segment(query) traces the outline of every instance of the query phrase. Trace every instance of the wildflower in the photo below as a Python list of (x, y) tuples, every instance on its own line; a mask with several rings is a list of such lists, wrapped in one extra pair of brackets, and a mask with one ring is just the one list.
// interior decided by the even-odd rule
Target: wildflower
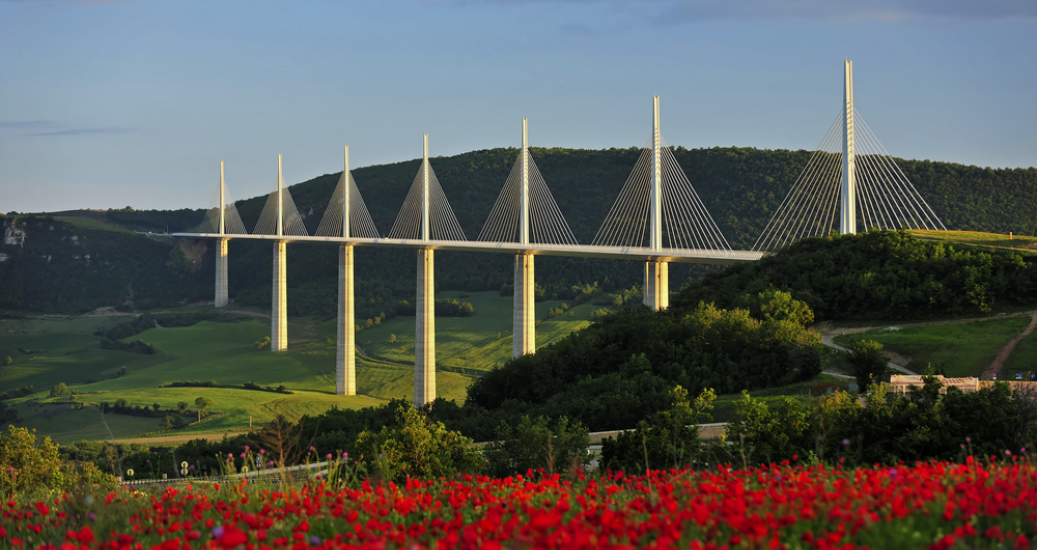
[(211, 535), (214, 538), (218, 538), (222, 536), (224, 534), (225, 530), (223, 526), (222, 525), (218, 525), (213, 528)]
[(87, 514), (87, 518), (92, 521), (96, 521), (97, 517), (95, 513), (91, 512)]
[(249, 451), (250, 450), (250, 446), (249, 445), (245, 445), (244, 447), (245, 451)]
[(844, 447), (848, 447), (850, 444), (851, 443), (849, 439), (848, 438), (844, 438), (842, 441), (842, 443)]
[(265, 454), (265, 449), (260, 449), (260, 454)]
[(331, 459), (332, 458), (332, 454), (330, 453), (329, 452), (326, 456), (327, 459)]
[(319, 546), (322, 542), (320, 538), (316, 536), (311, 536), (310, 540), (310, 544), (313, 546)]

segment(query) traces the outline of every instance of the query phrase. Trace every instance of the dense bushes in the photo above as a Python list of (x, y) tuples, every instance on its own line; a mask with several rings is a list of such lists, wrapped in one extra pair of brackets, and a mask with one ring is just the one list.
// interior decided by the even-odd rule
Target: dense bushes
[(45, 488), (66, 491), (77, 485), (114, 484), (114, 477), (102, 474), (94, 464), (86, 462), (70, 461), (62, 461), (58, 448), (47, 436), (38, 441), (34, 431), (9, 425), (7, 435), (0, 433), (0, 490), (4, 495), (19, 494)]
[(735, 307), (745, 295), (778, 289), (807, 304), (819, 320), (880, 317), (894, 319), (905, 319), (939, 315), (988, 312), (997, 304), (1028, 304), (1037, 299), (1037, 256), (1018, 252), (980, 249), (919, 240), (904, 232), (892, 231), (873, 231), (863, 234), (801, 240), (783, 251), (753, 263), (731, 267), (721, 273), (711, 275), (681, 292), (672, 302), (673, 307), (690, 307), (702, 300), (715, 301), (719, 307)]
[(955, 388), (947, 388), (946, 396), (940, 396), (941, 384), (934, 378), (927, 378), (925, 386), (902, 398), (888, 393), (882, 386), (872, 386), (863, 404), (854, 396), (842, 392), (805, 402), (787, 397), (775, 408), (744, 393), (735, 420), (728, 424), (727, 437), (752, 464), (792, 459), (795, 455), (831, 461), (846, 459), (855, 464), (891, 464), (933, 459), (952, 460), (964, 455), (987, 456), (1019, 452), (1037, 442), (1037, 396), (1013, 394), (1004, 382), (968, 395)]

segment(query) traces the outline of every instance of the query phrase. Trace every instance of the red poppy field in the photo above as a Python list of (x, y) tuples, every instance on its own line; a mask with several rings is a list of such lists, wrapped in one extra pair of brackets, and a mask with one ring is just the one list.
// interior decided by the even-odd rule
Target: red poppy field
[(680, 470), (632, 476), (616, 473), (564, 482), (557, 475), (504, 478), (467, 477), (462, 480), (379, 485), (365, 482), (356, 489), (336, 489), (320, 481), (283, 490), (276, 485), (189, 485), (144, 491), (126, 489), (98, 496), (64, 495), (41, 502), (19, 496), (4, 504), (0, 545), (9, 548), (105, 549), (260, 548), (446, 548), (809, 548), (818, 549), (883, 548), (1031, 548), (1037, 528), (1037, 469), (1028, 460), (980, 463), (971, 459), (964, 463), (921, 463), (909, 466), (850, 469), (782, 464), (745, 470), (722, 467), (706, 471)]

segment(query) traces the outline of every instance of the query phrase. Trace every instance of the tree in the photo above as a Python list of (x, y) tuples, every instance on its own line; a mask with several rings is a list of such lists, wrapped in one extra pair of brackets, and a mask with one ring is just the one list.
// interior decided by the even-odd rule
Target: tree
[(67, 395), (68, 391), (67, 385), (64, 383), (60, 383), (54, 386), (53, 386), (50, 392), (50, 397), (54, 398), (63, 397)]
[(692, 401), (687, 390), (678, 385), (670, 391), (671, 408), (657, 412), (648, 422), (641, 422), (636, 430), (619, 433), (616, 438), (607, 438), (602, 444), (602, 464), (609, 468), (616, 468), (628, 471), (639, 471), (647, 469), (680, 468), (692, 463), (699, 458), (701, 444), (699, 436), (700, 421), (713, 419), (711, 413), (716, 396), (712, 389), (706, 389)]
[(35, 431), (8, 425), (8, 435), (0, 434), (0, 486), (4, 494), (19, 493), (42, 486), (52, 486), (59, 480), (57, 474), (61, 465), (58, 448), (47, 436), (37, 442)]
[(394, 334), (390, 334), (387, 340), (388, 344), (394, 344), (397, 340), (397, 336)]
[(848, 359), (851, 369), (851, 374), (855, 377), (860, 391), (864, 391), (871, 384), (879, 381), (888, 371), (887, 359), (882, 350), (882, 344), (871, 340), (859, 340), (852, 343), (849, 348)]
[(442, 422), (431, 422), (425, 414), (408, 405), (401, 405), (396, 412), (396, 423), (392, 426), (383, 426), (381, 432), (377, 433), (365, 430), (358, 436), (356, 444), (361, 461), (380, 469), (383, 476), (393, 480), (418, 479), (433, 479), (452, 476), (462, 473), (476, 472), (481, 469), (485, 461), (478, 449), (473, 446), (473, 441), (459, 432), (447, 430)]
[(177, 403), (177, 407), (178, 411), (182, 412), (186, 411), (189, 405), (187, 402), (185, 402), (181, 401)]
[(213, 405), (213, 401), (207, 397), (199, 397), (195, 400), (195, 404), (198, 410), (198, 421), (200, 422), (202, 415), (207, 408)]
[(590, 461), (590, 456), (587, 449), (590, 443), (588, 430), (579, 422), (571, 422), (564, 415), (552, 424), (545, 415), (533, 419), (523, 414), (516, 427), (511, 427), (505, 420), (498, 426), (496, 440), (488, 445), (485, 453), (488, 460), (489, 474), (495, 477), (503, 477), (515, 474), (523, 474), (529, 470), (544, 469), (549, 475), (568, 468), (583, 469)]
[(6, 356), (5, 358), (4, 356), (2, 363), (4, 366), (11, 365), (13, 362), (13, 358), (10, 356)]
[(153, 410), (157, 412), (161, 409), (161, 405), (158, 403), (154, 403), (152, 406)]

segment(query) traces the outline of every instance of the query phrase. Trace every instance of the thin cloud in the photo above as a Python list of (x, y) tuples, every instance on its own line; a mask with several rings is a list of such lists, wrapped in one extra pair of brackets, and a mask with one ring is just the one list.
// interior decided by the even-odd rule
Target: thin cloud
[(35, 121), (0, 121), (0, 129), (20, 129), (43, 128), (52, 126), (51, 121), (40, 120)]
[[(643, 0), (632, 2), (613, 0), (484, 0), (484, 2), (505, 5), (549, 5), (557, 2), (592, 7), (607, 6), (628, 12), (635, 12), (652, 20), (676, 23), (724, 19), (731, 20), (803, 19), (844, 22), (865, 21), (898, 22), (917, 20), (962, 20), (1024, 18), (1037, 18), (1037, 3), (1032, 0), (861, 0), (857, 1), (833, 0)], [(471, 4), (473, 0), (453, 0), (453, 4)]]
[(42, 132), (29, 134), (29, 136), (36, 137), (65, 136), (97, 135), (102, 134), (119, 134), (137, 131), (137, 128), (117, 127), (103, 127), (99, 128), (78, 128), (47, 132)]

